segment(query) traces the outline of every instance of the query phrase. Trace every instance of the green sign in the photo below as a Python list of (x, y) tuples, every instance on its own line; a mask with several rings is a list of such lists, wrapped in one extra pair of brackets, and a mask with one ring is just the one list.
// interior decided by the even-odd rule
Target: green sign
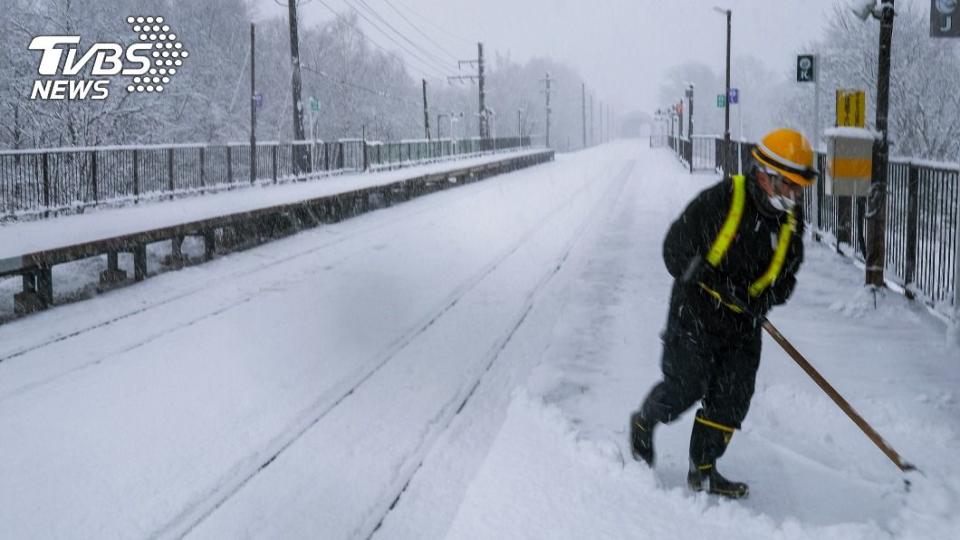
[(726, 106), (726, 98), (723, 94), (718, 94), (717, 97), (717, 107), (720, 108), (725, 108)]
[(319, 112), (320, 110), (320, 101), (315, 97), (311, 96), (310, 99), (310, 108), (312, 112)]

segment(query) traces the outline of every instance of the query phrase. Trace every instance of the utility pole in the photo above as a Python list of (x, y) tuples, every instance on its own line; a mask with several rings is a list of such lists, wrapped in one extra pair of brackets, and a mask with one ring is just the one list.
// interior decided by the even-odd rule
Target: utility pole
[(517, 112), (518, 126), (518, 137), (522, 139), (523, 135), (522, 122), (522, 110), (518, 108)]
[[(303, 141), (305, 137), (303, 122), (303, 110), (301, 94), (302, 90), (298, 32), (298, 24), (296, 6), (298, 0), (288, 0), (288, 8), (290, 32), (290, 43), (292, 67), (292, 94), (293, 116), (293, 136), (294, 142)], [(306, 170), (302, 145), (293, 144), (292, 148), (293, 168), (295, 175), (299, 175)]]
[(489, 138), (489, 127), (487, 115), (487, 110), (485, 106), (485, 84), (484, 67), (483, 46), (482, 42), (478, 42), (478, 64), (479, 108), (479, 125), (480, 137), (483, 139)]
[(732, 11), (728, 9), (724, 10), (719, 8), (713, 8), (726, 16), (726, 28), (727, 32), (726, 39), (726, 57), (725, 80), (725, 97), (726, 103), (724, 109), (725, 122), (724, 141), (724, 151), (723, 160), (724, 174), (729, 174), (730, 170), (730, 156), (731, 148), (730, 125), (730, 106), (729, 102), (730, 92), (731, 34), (731, 23)]
[(477, 80), (479, 88), (479, 94), (478, 98), (479, 102), (479, 134), (482, 139), (489, 138), (489, 133), (487, 119), (487, 110), (485, 106), (485, 77), (483, 53), (483, 46), (482, 42), (478, 42), (478, 56), (476, 60), (462, 60), (458, 61), (458, 68), (465, 64), (469, 65), (476, 64), (478, 67), (478, 74), (474, 76), (447, 76), (448, 81), (459, 80)]
[(593, 93), (590, 96), (590, 144), (593, 145), (595, 144), (595, 136), (594, 129), (595, 125), (594, 118), (594, 110)]
[(612, 138), (611, 133), (612, 121), (613, 117), (608, 108), (608, 140)]
[(255, 23), (250, 23), (250, 65), (251, 69), (250, 78), (250, 113), (251, 117), (250, 124), (250, 170), (249, 175), (251, 184), (255, 184), (256, 176), (256, 107), (255, 74)]
[(691, 82), (686, 90), (686, 95), (688, 103), (688, 137), (690, 145), (689, 169), (692, 174), (694, 168), (693, 161), (693, 141), (694, 129), (693, 118), (694, 96), (694, 86)]
[(19, 149), (20, 147), (22, 132), (19, 120), (19, 102), (15, 101), (14, 104), (14, 128), (13, 137), (14, 149)]
[(541, 82), (545, 82), (545, 89), (546, 105), (545, 112), (546, 120), (545, 143), (546, 147), (550, 148), (550, 132), (551, 108), (550, 104), (551, 90), (551, 82), (550, 73), (547, 72), (544, 79), (541, 79)]
[(602, 145), (605, 141), (604, 136), (604, 106), (602, 100), (600, 100), (598, 105), (599, 111), (599, 141)]
[(429, 120), (428, 106), (427, 99), (427, 83), (425, 79), (422, 79), (423, 108), (424, 118), (425, 137), (430, 142), (431, 138)]
[(585, 83), (582, 83), (582, 131), (583, 147), (586, 148), (587, 146), (586, 117), (586, 98)]
[(684, 131), (683, 105), (683, 99), (681, 98), (678, 103), (677, 109), (678, 117), (678, 139), (683, 139)]
[(874, 140), (872, 160), (872, 179), (867, 203), (866, 216), (868, 223), (868, 233), (866, 263), (866, 285), (879, 288), (884, 286), (886, 206), (885, 202), (889, 148), (887, 124), (889, 103), (889, 87), (892, 39), (894, 16), (894, 0), (883, 0), (880, 5), (880, 24), (876, 119), (876, 128), (881, 134), (880, 140)]

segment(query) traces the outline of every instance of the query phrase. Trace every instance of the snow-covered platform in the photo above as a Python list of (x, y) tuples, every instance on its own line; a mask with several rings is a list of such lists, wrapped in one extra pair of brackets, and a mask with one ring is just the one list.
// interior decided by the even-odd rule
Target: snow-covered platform
[(671, 280), (661, 262), (662, 235), (690, 198), (717, 178), (686, 173), (668, 152), (647, 149), (644, 142), (621, 142), (558, 157), (555, 161), (301, 233), (0, 326), (0, 536), (59, 538), (484, 538), (618, 539), (629, 538), (848, 539), (960, 537), (960, 464), (955, 458), (960, 430), (960, 352), (937, 319), (898, 295), (886, 295), (877, 310), (861, 296), (862, 271), (811, 240), (795, 297), (770, 318), (896, 450), (922, 470), (906, 494), (899, 472), (772, 341), (767, 341), (750, 414), (720, 464), (724, 474), (751, 482), (751, 498), (731, 502), (688, 493), (684, 486), (691, 416), (657, 430), (658, 463), (654, 471), (630, 460), (626, 442), (627, 418), (659, 375), (660, 340)]
[(184, 236), (196, 235), (203, 238), (208, 258), (214, 254), (217, 230), (227, 227), (246, 227), (235, 235), (243, 242), (252, 233), (267, 234), (281, 227), (287, 228), (287, 222), (330, 222), (427, 193), (551, 160), (553, 151), (540, 149), (517, 150), (386, 171), (330, 177), (319, 180), (273, 186), (251, 187), (205, 197), (196, 197), (111, 209), (96, 209), (92, 212), (42, 220), (12, 223), (0, 227), (0, 275), (23, 274), (25, 291), (18, 296), (18, 311), (32, 311), (53, 303), (52, 268), (56, 265), (103, 254), (108, 254), (108, 267), (100, 279), (106, 283), (124, 280), (127, 274), (118, 268), (118, 252), (134, 253), (135, 279), (142, 280), (147, 274), (146, 244), (169, 240), (173, 242), (173, 257), (179, 258)]

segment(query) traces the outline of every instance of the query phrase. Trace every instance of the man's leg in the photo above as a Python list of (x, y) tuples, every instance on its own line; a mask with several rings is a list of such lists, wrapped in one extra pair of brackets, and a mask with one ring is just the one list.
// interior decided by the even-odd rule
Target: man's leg
[(659, 423), (671, 423), (705, 395), (712, 360), (711, 355), (699, 345), (702, 341), (689, 334), (673, 330), (668, 327), (661, 360), (663, 379), (652, 388), (640, 409), (631, 416), (631, 441), (634, 458), (641, 459), (652, 466), (654, 457), (653, 444), (653, 429)]
[(697, 411), (691, 436), (690, 450), (691, 468), (688, 481), (692, 489), (708, 491), (732, 497), (745, 497), (749, 491), (746, 484), (726, 480), (716, 471), (716, 461), (722, 456), (734, 433), (739, 428), (747, 413), (754, 390), (756, 373), (759, 365), (761, 337), (758, 332), (745, 340), (735, 343), (715, 365), (715, 371), (709, 383), (703, 403), (703, 408)]

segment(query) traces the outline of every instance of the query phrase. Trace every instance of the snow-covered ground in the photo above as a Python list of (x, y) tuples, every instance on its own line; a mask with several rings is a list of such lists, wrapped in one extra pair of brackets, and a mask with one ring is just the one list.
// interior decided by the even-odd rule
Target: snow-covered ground
[(660, 339), (670, 282), (659, 255), (664, 230), (690, 197), (716, 178), (686, 174), (667, 151), (649, 150), (643, 142), (621, 142), (559, 157), (556, 162), (441, 193), (301, 234), (0, 326), (0, 537), (387, 538), (960, 538), (960, 465), (954, 456), (958, 441), (960, 348), (947, 340), (941, 323), (894, 293), (885, 297), (876, 311), (862, 298), (860, 270), (811, 242), (795, 299), (770, 318), (899, 452), (923, 470), (905, 494), (901, 474), (773, 342), (767, 342), (750, 415), (721, 462), (724, 473), (751, 482), (751, 499), (732, 502), (688, 493), (683, 486), (691, 416), (657, 430), (658, 464), (654, 472), (628, 458), (626, 419), (659, 376)]

